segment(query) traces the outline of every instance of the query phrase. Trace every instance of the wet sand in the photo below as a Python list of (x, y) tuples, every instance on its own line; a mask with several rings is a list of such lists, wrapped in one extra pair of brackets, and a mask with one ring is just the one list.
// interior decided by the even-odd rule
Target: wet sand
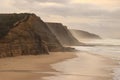
[(113, 60), (112, 59), (97, 55), (85, 52), (76, 52), (78, 53), (72, 52), (67, 52), (63, 53), (59, 52), (60, 53), (52, 53), (49, 55), (30, 56), (23, 56), (11, 58), (8, 58), (0, 59), (0, 80), (112, 80), (113, 75), (112, 72), (112, 68), (116, 66), (117, 62)]
[(112, 74), (113, 69), (117, 64), (118, 63), (114, 60), (110, 59), (110, 58), (98, 55), (86, 52), (78, 52), (77, 55), (79, 57), (72, 59), (70, 59), (66, 61), (62, 62), (52, 65), (55, 70), (59, 71), (59, 72), (56, 76), (46, 77), (43, 79), (48, 80), (112, 80), (113, 76), (113, 72)]

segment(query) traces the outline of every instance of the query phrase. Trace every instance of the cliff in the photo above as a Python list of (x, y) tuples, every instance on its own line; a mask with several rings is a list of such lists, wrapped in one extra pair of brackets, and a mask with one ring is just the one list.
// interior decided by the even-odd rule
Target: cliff
[(84, 43), (81, 43), (74, 37), (73, 36), (66, 26), (65, 26), (60, 23), (56, 23), (46, 22), (46, 23), (51, 31), (54, 33), (52, 34), (56, 34), (55, 35), (60, 42), (61, 44), (67, 46), (65, 45), (70, 46), (81, 45)]
[(0, 14), (0, 57), (15, 56), (22, 55), (39, 54), (48, 54), (50, 50), (51, 51), (59, 51), (63, 49), (62, 45), (61, 45), (57, 39), (49, 29), (47, 25), (37, 16), (34, 14), (29, 14), (25, 13), (23, 14)]
[(80, 30), (76, 30), (72, 29), (70, 30), (73, 35), (77, 38), (80, 39), (101, 39), (101, 37), (95, 34), (87, 32), (87, 31)]

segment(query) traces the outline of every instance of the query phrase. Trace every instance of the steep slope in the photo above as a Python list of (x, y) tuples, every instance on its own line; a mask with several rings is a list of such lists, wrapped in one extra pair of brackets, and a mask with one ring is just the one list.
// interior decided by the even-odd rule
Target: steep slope
[(75, 39), (71, 33), (66, 26), (65, 26), (60, 23), (54, 23), (46, 22), (46, 23), (50, 29), (55, 35), (62, 45), (72, 46), (75, 45), (80, 45), (83, 43), (81, 43), (76, 39)]
[(40, 18), (35, 15), (32, 15), (29, 19), (28, 21), (30, 25), (32, 25), (34, 28), (33, 29), (37, 34), (41, 36), (42, 40), (44, 40), (46, 43), (49, 49), (49, 51), (57, 51), (62, 49), (63, 48), (61, 44), (59, 42), (56, 37), (50, 30), (46, 24), (46, 23), (43, 22)]
[(101, 37), (95, 34), (91, 33), (81, 30), (76, 30), (72, 29), (70, 30), (71, 32), (76, 38), (81, 39), (101, 39)]
[(0, 57), (15, 56), (21, 55), (38, 54), (48, 54), (50, 50), (51, 51), (58, 51), (62, 49), (64, 49), (63, 48), (59, 42), (56, 38), (51, 32), (46, 24), (38, 17), (34, 14), (28, 14), (24, 13), (26, 14), (0, 14)]

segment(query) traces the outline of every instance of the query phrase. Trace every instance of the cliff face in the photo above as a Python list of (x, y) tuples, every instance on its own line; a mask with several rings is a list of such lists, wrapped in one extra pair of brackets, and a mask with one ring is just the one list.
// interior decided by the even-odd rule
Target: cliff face
[(41, 39), (46, 42), (46, 43), (48, 47), (49, 51), (58, 51), (62, 49), (63, 48), (61, 44), (59, 42), (56, 37), (50, 30), (46, 24), (47, 23), (45, 23), (38, 17), (34, 15), (32, 17), (31, 15), (28, 21), (28, 22), (32, 27), (33, 25), (32, 31), (33, 29), (35, 33), (36, 31), (36, 35), (37, 33), (40, 37), (41, 35)]
[(62, 45), (72, 46), (75, 45), (80, 45), (83, 43), (81, 43), (76, 39), (75, 39), (71, 33), (67, 28), (67, 27), (63, 25), (60, 23), (52, 23), (46, 22), (46, 23), (50, 29), (53, 33), (54, 35), (55, 33), (55, 35)]
[(81, 39), (101, 39), (101, 37), (95, 34), (84, 31), (80, 30), (76, 30), (72, 29), (70, 30), (71, 32), (76, 38)]
[(40, 18), (33, 14), (0, 14), (0, 57), (15, 56), (21, 55), (38, 54), (48, 54), (49, 51), (57, 51), (62, 49), (63, 48), (59, 42), (56, 38), (51, 32), (48, 27)]

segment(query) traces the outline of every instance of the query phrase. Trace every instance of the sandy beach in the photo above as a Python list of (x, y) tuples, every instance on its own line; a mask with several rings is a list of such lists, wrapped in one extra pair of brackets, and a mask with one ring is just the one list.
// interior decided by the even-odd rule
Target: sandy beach
[[(31, 56), (33, 55), (27, 56), (22, 56), (16, 57), (4, 58), (0, 59), (0, 80), (41, 80), (40, 78), (43, 76), (48, 76), (52, 74), (46, 74), (43, 72), (53, 72), (56, 70), (52, 69), (53, 68), (49, 65), (52, 64), (65, 60), (66, 59), (72, 58), (77, 56), (71, 52), (67, 53), (69, 52), (57, 52), (55, 53), (50, 53), (50, 55), (45, 55)], [(41, 73), (36, 73), (39, 72)]]
[[(30, 56), (21, 56), (17, 57), (7, 58), (0, 59), (0, 80), (44, 80), (45, 78), (46, 76), (46, 80), (112, 80), (112, 68), (117, 64), (116, 61), (112, 60), (112, 59), (97, 55), (91, 54), (92, 53), (82, 52), (67, 52), (61, 53), (63, 52), (58, 52), (56, 53), (51, 53), (50, 55), (46, 55)], [(48, 73), (50, 72), (60, 72), (60, 75), (56, 76), (54, 74)], [(53, 64), (54, 66), (55, 67), (51, 67), (50, 64)], [(66, 62), (66, 59), (70, 59), (68, 60)], [(79, 55), (76, 54), (80, 53), (79, 54)], [(52, 75), (52, 79), (51, 77)], [(43, 78), (44, 76), (44, 79)]]

